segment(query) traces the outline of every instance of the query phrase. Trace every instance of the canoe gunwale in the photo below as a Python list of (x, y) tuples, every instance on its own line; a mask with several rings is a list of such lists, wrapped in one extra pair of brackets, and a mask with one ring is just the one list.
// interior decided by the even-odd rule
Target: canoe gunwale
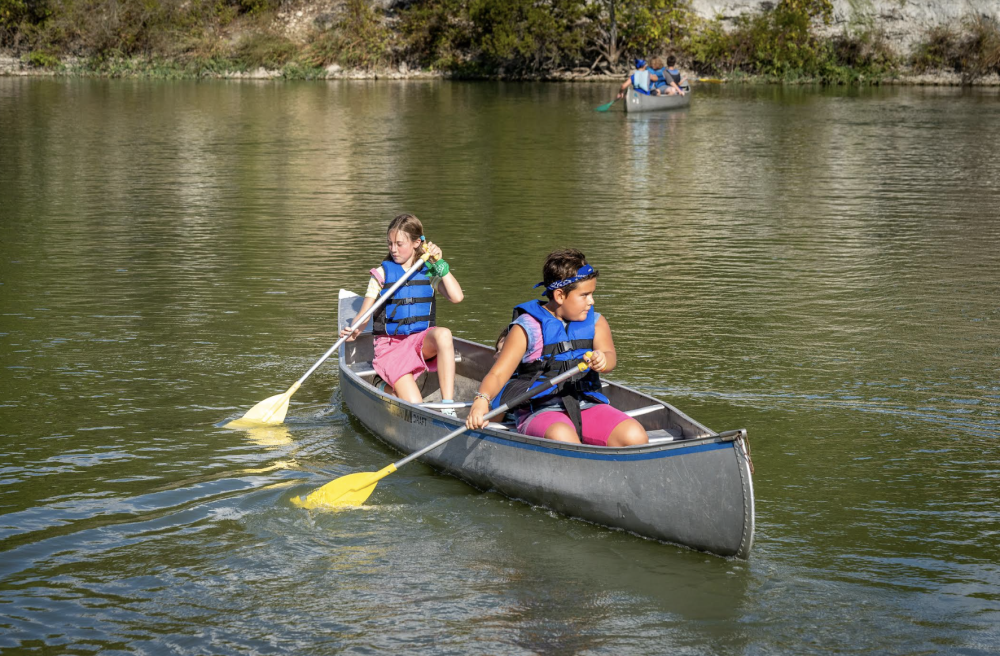
[[(708, 435), (671, 441), (625, 447), (609, 447), (559, 442), (539, 437), (530, 436), (513, 431), (486, 427), (475, 431), (468, 431), (469, 435), (480, 434), (505, 441), (531, 445), (554, 451), (579, 452), (603, 455), (643, 455), (664, 450), (681, 449), (696, 445), (729, 443), (741, 438), (737, 436), (723, 437), (707, 428)], [(432, 408), (409, 402), (379, 390), (351, 369), (349, 364), (345, 364), (343, 344), (338, 357), (341, 377), (346, 377), (355, 386), (373, 398), (388, 406), (396, 406), (423, 417), (427, 420), (445, 425), (450, 431), (464, 425), (464, 421), (449, 417)], [(647, 397), (652, 403), (659, 404), (696, 424), (694, 420), (664, 401), (651, 397)], [(477, 343), (454, 337), (454, 342), (462, 342), (476, 346), (482, 346)], [(642, 396), (647, 396), (630, 388), (629, 391)], [(611, 385), (619, 385), (609, 381)]]

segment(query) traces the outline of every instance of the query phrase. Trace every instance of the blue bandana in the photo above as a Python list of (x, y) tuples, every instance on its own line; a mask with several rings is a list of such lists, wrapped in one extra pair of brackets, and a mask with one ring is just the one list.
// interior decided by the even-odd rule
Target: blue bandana
[(578, 270), (575, 276), (562, 280), (554, 282), (546, 286), (544, 282), (540, 282), (533, 286), (536, 288), (545, 286), (547, 290), (552, 291), (572, 284), (578, 282), (584, 278), (593, 274), (594, 270), (592, 266), (587, 264)]

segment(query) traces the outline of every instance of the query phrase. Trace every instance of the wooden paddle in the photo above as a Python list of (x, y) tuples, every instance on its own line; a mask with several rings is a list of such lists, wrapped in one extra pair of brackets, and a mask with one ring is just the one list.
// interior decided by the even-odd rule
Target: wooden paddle
[[(455, 437), (469, 429), (463, 426), (433, 443), (376, 472), (364, 472), (347, 475), (336, 479), (324, 485), (305, 497), (292, 498), (294, 505), (310, 509), (322, 506), (342, 507), (362, 505), (372, 493), (378, 481), (392, 473), (402, 466), (443, 445)], [(511, 408), (522, 404), (541, 393), (580, 373), (586, 372), (589, 368), (588, 363), (582, 362), (575, 367), (549, 380), (544, 384), (530, 389), (513, 400), (484, 415), (485, 419), (501, 416)], [(592, 352), (587, 352), (584, 357), (589, 360)]]
[(376, 302), (350, 326), (350, 332), (342, 337), (298, 380), (284, 393), (270, 397), (258, 403), (240, 418), (225, 424), (224, 428), (245, 428), (265, 424), (281, 424), (287, 413), (290, 398), (305, 380), (328, 359), (351, 334), (360, 327), (363, 327), (370, 317), (384, 304), (388, 301), (399, 288), (431, 258), (430, 254), (424, 253), (386, 293), (382, 294)]

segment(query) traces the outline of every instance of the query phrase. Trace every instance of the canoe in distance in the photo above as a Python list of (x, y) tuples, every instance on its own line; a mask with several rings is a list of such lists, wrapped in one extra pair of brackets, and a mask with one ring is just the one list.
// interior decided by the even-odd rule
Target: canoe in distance
[(631, 113), (675, 109), (686, 107), (690, 105), (691, 97), (690, 89), (685, 87), (685, 95), (667, 95), (655, 96), (641, 93), (630, 87), (627, 92), (624, 105), (626, 113)]
[[(468, 431), (420, 458), (425, 464), (456, 477), (481, 490), (489, 490), (592, 523), (726, 557), (748, 558), (753, 544), (755, 523), (752, 471), (745, 430), (716, 434), (669, 404), (616, 383), (606, 382), (604, 392), (615, 406), (639, 420), (651, 438), (648, 445), (616, 448), (564, 443), (518, 434), (511, 425), (493, 423), (480, 431)], [(440, 413), (441, 397), (436, 374), (430, 373), (417, 378), (425, 401), (414, 405), (380, 391), (372, 385), (373, 338), (370, 323), (358, 338), (339, 347), (340, 392), (351, 413), (380, 440), (408, 455), (463, 425), (470, 402), (493, 362), (493, 348), (456, 338), (456, 401), (457, 419)], [(364, 299), (350, 291), (340, 290), (338, 326), (350, 325)]]

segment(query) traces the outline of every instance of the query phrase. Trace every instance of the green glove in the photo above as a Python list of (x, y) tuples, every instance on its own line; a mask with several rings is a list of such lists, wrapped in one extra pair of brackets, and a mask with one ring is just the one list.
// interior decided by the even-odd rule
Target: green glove
[(442, 259), (435, 262), (430, 262), (426, 265), (428, 270), (432, 276), (443, 277), (447, 275), (450, 269), (448, 263)]

